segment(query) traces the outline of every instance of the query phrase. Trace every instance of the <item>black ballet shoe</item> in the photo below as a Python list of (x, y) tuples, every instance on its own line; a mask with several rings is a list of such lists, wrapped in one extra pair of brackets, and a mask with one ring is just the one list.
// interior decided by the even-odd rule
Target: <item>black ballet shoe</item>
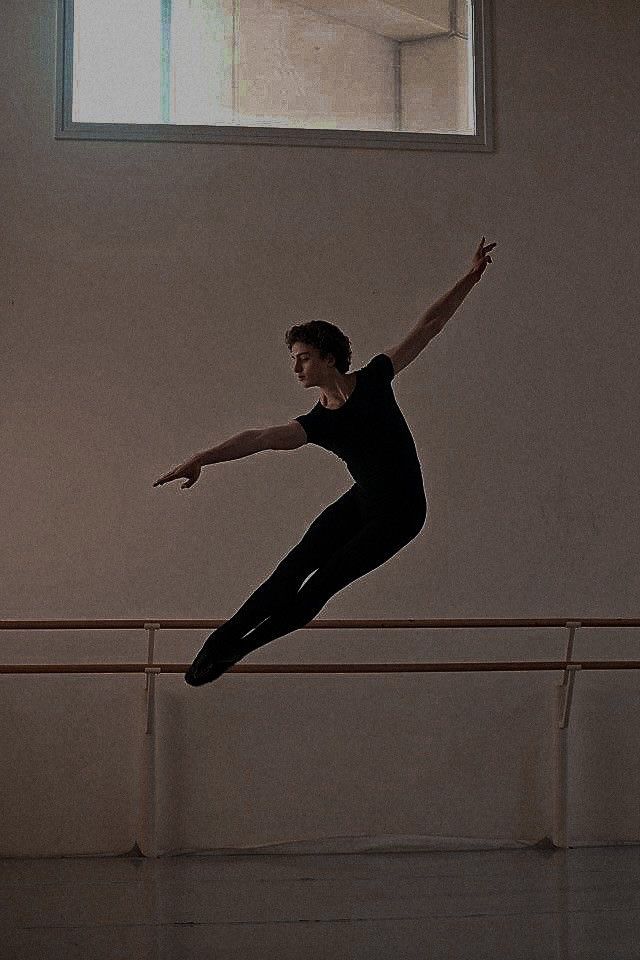
[(199, 686), (211, 682), (219, 677), (235, 664), (236, 660), (228, 661), (218, 661), (202, 658), (198, 655), (191, 666), (189, 667), (184, 676), (185, 682), (192, 686)]
[(185, 674), (185, 680), (189, 674), (192, 679), (204, 664), (213, 662), (216, 658), (215, 648), (216, 644), (216, 637), (213, 633), (207, 639), (195, 657), (191, 665)]

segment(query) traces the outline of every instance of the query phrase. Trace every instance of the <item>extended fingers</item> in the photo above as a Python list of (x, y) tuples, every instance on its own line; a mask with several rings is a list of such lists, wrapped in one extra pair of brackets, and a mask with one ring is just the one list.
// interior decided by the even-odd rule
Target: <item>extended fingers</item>
[(153, 487), (161, 485), (172, 480), (176, 479), (175, 471), (171, 471), (160, 478), (154, 482)]
[(492, 249), (496, 246), (496, 242), (489, 244), (485, 244), (485, 237), (484, 234), (476, 251), (481, 255), (488, 251)]

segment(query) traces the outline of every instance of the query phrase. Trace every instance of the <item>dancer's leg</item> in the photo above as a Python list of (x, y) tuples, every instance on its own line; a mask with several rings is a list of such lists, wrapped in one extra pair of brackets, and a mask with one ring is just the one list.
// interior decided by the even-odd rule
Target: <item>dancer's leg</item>
[(303, 537), (280, 562), (267, 580), (246, 600), (235, 614), (214, 632), (217, 639), (234, 637), (239, 638), (254, 628), (290, 597), (296, 593), (306, 578), (324, 562), (339, 543), (348, 541), (362, 526), (362, 517), (353, 486), (322, 511), (310, 525)]
[(223, 639), (216, 652), (219, 663), (202, 672), (200, 680), (206, 683), (221, 675), (228, 667), (254, 650), (310, 622), (332, 596), (347, 585), (387, 561), (415, 537), (424, 524), (424, 517), (408, 518), (402, 521), (379, 517), (370, 520), (348, 541), (337, 548), (301, 587), (295, 596), (291, 597), (251, 632), (242, 638)]
[(197, 669), (206, 662), (219, 659), (224, 655), (223, 650), (233, 649), (243, 636), (262, 622), (274, 611), (287, 606), (308, 576), (321, 565), (340, 544), (346, 542), (362, 527), (363, 517), (361, 504), (357, 490), (354, 486), (323, 510), (321, 514), (313, 521), (301, 540), (280, 562), (269, 578), (252, 594), (232, 617), (214, 631), (207, 639), (185, 675), (186, 682), (191, 682)]

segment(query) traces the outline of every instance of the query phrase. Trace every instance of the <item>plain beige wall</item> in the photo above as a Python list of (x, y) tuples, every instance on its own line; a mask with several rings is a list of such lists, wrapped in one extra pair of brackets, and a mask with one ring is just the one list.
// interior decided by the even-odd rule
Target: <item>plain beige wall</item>
[[(3, 454), (2, 618), (229, 617), (350, 479), (341, 462), (312, 445), (206, 468), (193, 490), (151, 486), (170, 466), (242, 429), (284, 422), (310, 409), (318, 395), (295, 383), (283, 335), (288, 326), (319, 316), (339, 324), (352, 339), (355, 369), (408, 332), (420, 314), (462, 275), (482, 234), (499, 243), (492, 266), (439, 337), (393, 382), (396, 396), (414, 433), (431, 508), (426, 527), (401, 554), (330, 600), (320, 617), (638, 616), (637, 152), (633, 146), (640, 41), (635, 3), (497, 2), (494, 9), (495, 152), (479, 153), (54, 140), (54, 3), (5, 4), (3, 16), (3, 302), (0, 436)], [(159, 682), (161, 832), (166, 850), (380, 835), (534, 840), (550, 833), (549, 763), (552, 674), (499, 676), (345, 677), (230, 676), (197, 691), (168, 676)], [(136, 765), (144, 723), (142, 677), (2, 677), (3, 774), (11, 773), (1, 811), (3, 853), (121, 852), (135, 839)], [(577, 841), (639, 840), (636, 686), (632, 675), (594, 673), (577, 679), (572, 718), (572, 837)], [(299, 631), (251, 655), (255, 661), (555, 657), (565, 648), (562, 631), (420, 633)], [(2, 636), (5, 662), (143, 659), (144, 635), (12, 634)], [(591, 631), (577, 643), (577, 655), (634, 657), (637, 631), (614, 637)], [(159, 637), (158, 659), (190, 661), (205, 635), (187, 631)]]

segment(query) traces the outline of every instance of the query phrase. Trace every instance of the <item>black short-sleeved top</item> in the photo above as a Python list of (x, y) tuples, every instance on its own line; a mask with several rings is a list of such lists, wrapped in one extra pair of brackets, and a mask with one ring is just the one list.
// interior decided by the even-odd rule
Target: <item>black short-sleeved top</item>
[(342, 407), (334, 409), (325, 408), (319, 400), (309, 413), (294, 418), (303, 426), (309, 441), (334, 453), (343, 460), (352, 476), (367, 498), (386, 507), (392, 502), (411, 509), (426, 504), (421, 468), (413, 437), (395, 398), (391, 383), (395, 375), (392, 361), (388, 355), (382, 353), (375, 356), (363, 367), (356, 371), (356, 385)]

